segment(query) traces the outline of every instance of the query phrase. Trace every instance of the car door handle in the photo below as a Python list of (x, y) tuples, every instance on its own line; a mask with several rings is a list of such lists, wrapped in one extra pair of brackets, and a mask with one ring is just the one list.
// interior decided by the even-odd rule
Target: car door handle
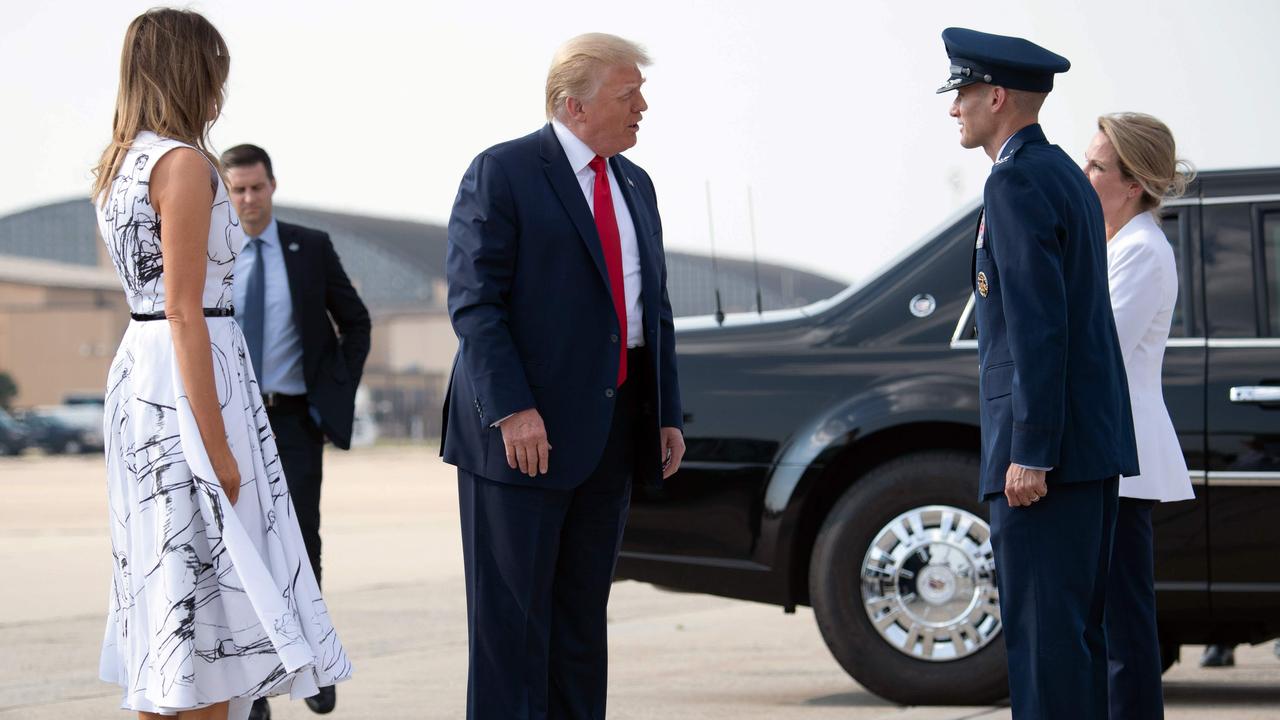
[(1239, 386), (1229, 388), (1229, 400), (1234, 403), (1261, 403), (1280, 402), (1280, 386)]

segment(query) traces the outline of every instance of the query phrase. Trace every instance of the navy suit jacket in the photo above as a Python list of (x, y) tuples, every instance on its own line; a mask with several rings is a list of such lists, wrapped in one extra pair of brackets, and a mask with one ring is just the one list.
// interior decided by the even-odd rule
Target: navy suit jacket
[[(592, 213), (550, 123), (531, 135), (492, 147), (479, 155), (464, 174), (449, 222), (446, 266), (450, 319), (460, 342), (444, 407), (442, 453), (446, 462), (494, 481), (564, 489), (580, 485), (598, 464), (609, 434), (615, 401), (620, 344), (627, 340), (614, 312), (605, 262)], [(673, 318), (666, 288), (666, 269), (655, 189), (647, 173), (620, 155), (609, 159), (635, 225), (641, 267), (644, 340), (649, 368), (628, 368), (628, 381), (644, 392), (645, 419), (636, 478), (647, 483), (660, 481), (658, 427), (683, 427), (676, 369)], [(548, 474), (530, 477), (508, 467), (501, 430), (491, 424), (528, 407), (537, 409), (545, 422), (551, 449)]]
[(1139, 472), (1126, 376), (1109, 299), (1104, 217), (1097, 196), (1082, 171), (1061, 149), (1048, 143), (1038, 123), (1019, 130), (1006, 145), (986, 182), (984, 215), (975, 244), (974, 277), (980, 368), (982, 448), (981, 494), (1003, 493), (1009, 463), (1048, 468), (1047, 483), (1096, 481)]
[(349, 449), (352, 432), (355, 395), (370, 348), (371, 322), (368, 312), (345, 272), (328, 234), (321, 231), (278, 221), (278, 228), (291, 294), (294, 321), (298, 328), (303, 351), (303, 367), (308, 402), (319, 413), (321, 430), (338, 448)]

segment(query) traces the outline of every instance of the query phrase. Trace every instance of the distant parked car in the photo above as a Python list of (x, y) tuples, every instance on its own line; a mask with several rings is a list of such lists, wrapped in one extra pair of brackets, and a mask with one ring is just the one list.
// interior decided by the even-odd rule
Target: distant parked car
[(32, 412), (42, 417), (55, 419), (81, 433), (82, 451), (103, 450), (103, 408), (102, 404), (86, 403), (40, 406)]
[(0, 455), (18, 455), (27, 447), (27, 435), (20, 423), (2, 409), (0, 409)]
[(101, 443), (100, 431), (90, 431), (75, 426), (62, 418), (39, 411), (30, 411), (22, 416), (21, 422), (26, 432), (29, 447), (38, 447), (50, 454), (78, 454), (91, 450)]
[(70, 393), (64, 396), (63, 401), (63, 405), (95, 405), (102, 409), (105, 403), (104, 395), (100, 392), (94, 393)]

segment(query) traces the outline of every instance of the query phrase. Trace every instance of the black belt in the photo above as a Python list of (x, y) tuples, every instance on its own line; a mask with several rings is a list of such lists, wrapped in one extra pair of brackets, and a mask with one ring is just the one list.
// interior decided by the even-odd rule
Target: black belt
[(305, 394), (301, 395), (291, 395), (273, 392), (262, 393), (263, 405), (270, 410), (304, 410), (308, 409), (307, 397)]
[[(234, 310), (231, 306), (224, 308), (203, 308), (203, 315), (208, 318), (213, 317), (234, 317)], [(150, 313), (130, 313), (131, 318), (136, 321), (153, 321), (166, 319), (166, 314), (162, 311)]]
[(634, 377), (642, 377), (646, 369), (644, 365), (648, 359), (647, 346), (628, 347), (627, 351), (628, 379), (622, 387), (627, 387), (631, 385), (630, 380)]

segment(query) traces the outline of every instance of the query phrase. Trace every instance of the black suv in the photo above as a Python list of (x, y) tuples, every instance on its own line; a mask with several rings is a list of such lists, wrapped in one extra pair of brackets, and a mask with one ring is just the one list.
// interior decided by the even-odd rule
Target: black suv
[[(618, 576), (678, 589), (778, 604), (787, 610), (810, 604), (835, 659), (865, 688), (905, 704), (985, 704), (1007, 696), (1004, 647), (985, 507), (978, 500), (978, 369), (969, 268), (978, 217), (974, 206), (869, 282), (802, 310), (729, 317), (722, 326), (705, 317), (678, 321), (678, 348), (688, 451), (682, 469), (661, 488), (635, 488)], [(1164, 365), (1164, 393), (1195, 484), (1196, 500), (1159, 505), (1155, 513), (1159, 623), (1167, 668), (1182, 643), (1258, 643), (1280, 634), (1280, 169), (1204, 172), (1184, 197), (1159, 212), (1179, 265), (1180, 297)], [(916, 582), (927, 566), (929, 583)]]

